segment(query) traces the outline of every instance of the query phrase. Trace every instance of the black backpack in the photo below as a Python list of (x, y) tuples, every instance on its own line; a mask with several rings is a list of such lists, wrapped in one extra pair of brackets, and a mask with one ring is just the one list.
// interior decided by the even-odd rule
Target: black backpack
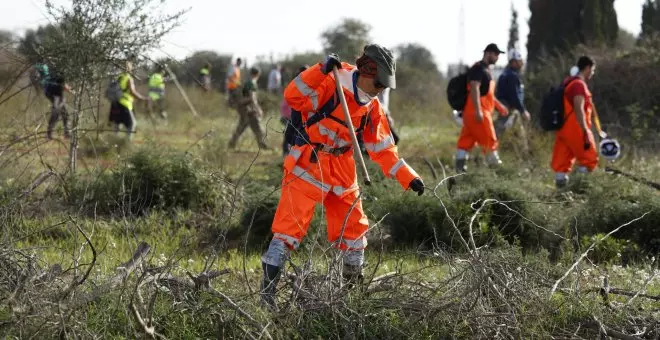
[(561, 85), (557, 87), (552, 87), (545, 95), (542, 101), (540, 119), (540, 124), (543, 130), (548, 131), (558, 131), (563, 125), (565, 120), (564, 101), (564, 93), (567, 86), (575, 80), (574, 78), (565, 85)]
[(467, 72), (463, 72), (458, 75), (450, 79), (446, 91), (448, 101), (450, 106), (455, 110), (459, 111), (463, 111), (465, 107), (468, 97), (468, 93), (467, 89), (468, 81)]

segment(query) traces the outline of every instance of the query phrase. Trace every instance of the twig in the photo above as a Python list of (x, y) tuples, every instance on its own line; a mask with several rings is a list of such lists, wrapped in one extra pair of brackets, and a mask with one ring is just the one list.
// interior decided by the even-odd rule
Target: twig
[(613, 230), (604, 236), (592, 243), (588, 249), (584, 252), (581, 255), (578, 259), (565, 273), (561, 278), (557, 280), (553, 286), (552, 290), (551, 290), (549, 298), (551, 299), (557, 289), (558, 285), (573, 271), (595, 246), (604, 240), (624, 227), (629, 225), (644, 218), (650, 212), (645, 212), (642, 216), (632, 220), (624, 224)]
[(253, 326), (263, 331), (267, 338), (272, 340), (271, 336), (264, 326), (263, 326), (249, 314), (246, 312), (226, 295), (216, 289), (211, 290), (216, 296), (220, 297), (230, 306), (237, 312), (250, 322)]
[(641, 338), (623, 333), (612, 329), (604, 324), (594, 317), (594, 320), (586, 323), (584, 326), (591, 329), (598, 331), (602, 335), (618, 339), (625, 340), (642, 340)]
[(132, 312), (133, 315), (138, 323), (142, 328), (142, 329), (146, 335), (153, 339), (166, 339), (165, 337), (155, 331), (155, 327), (151, 326), (148, 326), (144, 319), (141, 316), (134, 303), (132, 301), (130, 304), (130, 308)]

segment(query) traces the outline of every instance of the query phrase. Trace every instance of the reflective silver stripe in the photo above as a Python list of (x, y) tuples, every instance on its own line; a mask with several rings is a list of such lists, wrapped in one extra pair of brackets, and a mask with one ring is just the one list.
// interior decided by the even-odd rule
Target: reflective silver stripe
[(394, 145), (394, 141), (392, 137), (391, 136), (387, 136), (387, 137), (378, 143), (364, 143), (365, 148), (369, 151), (372, 152), (379, 152), (384, 150), (393, 145)]
[(389, 173), (393, 178), (396, 174), (402, 167), (407, 166), (406, 161), (405, 163), (404, 159), (400, 159), (391, 169)]
[(290, 150), (289, 155), (293, 157), (296, 161), (301, 157), (302, 153), (302, 151), (300, 149), (296, 148)]
[(334, 145), (331, 145), (331, 147), (342, 147), (347, 146), (351, 144), (351, 142), (342, 139), (333, 131), (326, 127), (322, 124), (320, 122), (316, 125), (318, 125), (318, 130), (321, 135), (325, 135), (326, 136), (334, 142)]
[(274, 238), (284, 240), (287, 244), (291, 245), (294, 249), (297, 249), (298, 248), (300, 244), (299, 240), (295, 238), (288, 235), (283, 234), (279, 233), (274, 233)]
[(307, 182), (315, 186), (321, 190), (326, 193), (330, 191), (331, 187), (330, 185), (324, 184), (316, 179), (302, 168), (298, 166), (295, 166), (293, 170), (293, 174)]
[(318, 109), (318, 96), (317, 92), (308, 86), (302, 79), (300, 75), (294, 79), (294, 83), (296, 87), (304, 96), (308, 96), (312, 102), (314, 112)]
[(339, 196), (343, 195), (347, 191), (356, 189), (358, 187), (357, 183), (354, 183), (351, 187), (347, 188), (345, 188), (341, 186), (333, 186), (332, 188), (332, 192), (337, 195)]
[(355, 250), (362, 249), (366, 248), (367, 244), (367, 240), (364, 236), (356, 240), (348, 240), (344, 239), (343, 242), (349, 249), (353, 249)]

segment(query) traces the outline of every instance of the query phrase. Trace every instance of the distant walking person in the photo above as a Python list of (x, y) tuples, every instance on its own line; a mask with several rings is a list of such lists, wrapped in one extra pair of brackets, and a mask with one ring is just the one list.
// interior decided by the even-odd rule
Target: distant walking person
[(509, 61), (508, 65), (498, 80), (495, 93), (496, 97), (501, 103), (507, 107), (510, 113), (508, 116), (499, 116), (495, 123), (495, 129), (498, 140), (502, 136), (503, 132), (514, 124), (518, 116), (522, 115), (525, 120), (530, 120), (530, 114), (526, 109), (524, 103), (524, 84), (521, 76), (521, 72), (524, 62), (521, 54), (517, 50), (513, 49), (509, 52)]
[(463, 126), (457, 143), (456, 172), (465, 172), (469, 153), (474, 146), (478, 144), (485, 155), (489, 165), (500, 165), (501, 161), (497, 151), (498, 142), (494, 128), (492, 116), (495, 108), (505, 116), (508, 115), (508, 111), (495, 97), (495, 85), (489, 67), (497, 62), (500, 54), (505, 53), (495, 44), (490, 44), (484, 49), (483, 59), (472, 66), (469, 70), (467, 76), (468, 83), (467, 87), (468, 97), (463, 112)]
[(65, 138), (70, 138), (70, 133), (68, 123), (68, 114), (65, 103), (64, 96), (64, 92), (72, 93), (70, 86), (65, 81), (64, 76), (57, 74), (49, 74), (43, 82), (45, 96), (48, 98), (51, 103), (51, 115), (48, 123), (47, 134), (47, 139), (52, 139), (52, 134), (55, 126), (60, 117), (61, 117), (63, 124)]
[(136, 91), (132, 75), (133, 67), (131, 62), (126, 62), (126, 68), (124, 73), (120, 74), (117, 81), (121, 94), (118, 100), (113, 100), (111, 103), (111, 108), (109, 117), (109, 121), (115, 126), (115, 134), (118, 134), (121, 125), (125, 125), (128, 139), (131, 140), (135, 131), (137, 123), (135, 117), (133, 109), (134, 99), (142, 100), (146, 100), (146, 97)]
[(210, 78), (211, 63), (207, 62), (199, 71), (200, 83), (201, 86), (204, 91), (207, 92), (211, 91), (211, 76)]
[[(301, 121), (299, 125), (291, 124), (292, 116), (292, 110), (285, 98), (283, 98), (280, 107), (280, 112), (281, 114), (280, 119), (285, 128), (282, 147), (283, 157), (289, 154), (290, 149), (295, 143), (295, 130), (294, 126), (303, 126)], [(297, 71), (292, 78), (295, 78), (301, 73), (308, 69), (310, 67), (307, 65), (302, 65)], [(300, 119), (299, 115), (296, 119)]]
[(277, 64), (270, 72), (268, 76), (268, 91), (274, 94), (281, 94), (282, 88), (282, 76), (281, 72), (282, 70), (281, 65)]
[(30, 82), (34, 87), (37, 92), (45, 95), (46, 85), (49, 75), (50, 71), (48, 65), (42, 61), (40, 61), (34, 65), (29, 73)]
[(148, 100), (148, 110), (151, 117), (153, 117), (154, 106), (155, 108), (156, 106), (162, 119), (167, 119), (167, 114), (164, 108), (165, 88), (165, 69), (163, 65), (158, 65), (155, 72), (151, 74), (148, 84), (149, 85)]
[(596, 149), (594, 136), (591, 130), (594, 108), (592, 100), (592, 94), (588, 87), (586, 82), (592, 78), (595, 72), (595, 63), (590, 57), (582, 56), (577, 63), (577, 74), (566, 78), (563, 83), (564, 87), (564, 124), (556, 133), (551, 165), (555, 173), (555, 185), (560, 188), (568, 183), (569, 175), (576, 160), (580, 166), (576, 169), (580, 173), (590, 173), (598, 166), (598, 153)]
[(265, 142), (265, 134), (260, 124), (261, 117), (263, 116), (263, 111), (258, 102), (258, 98), (257, 94), (258, 88), (257, 82), (260, 75), (260, 70), (254, 66), (250, 71), (251, 79), (245, 84), (240, 92), (240, 97), (237, 104), (237, 109), (239, 116), (239, 121), (235, 131), (229, 142), (229, 148), (234, 149), (240, 137), (247, 127), (249, 126), (253, 132), (261, 149), (271, 149)]
[(242, 62), (241, 58), (237, 58), (235, 65), (230, 65), (225, 83), (226, 94), (228, 102), (228, 106), (236, 109), (241, 96), (241, 92), (240, 88), (241, 84), (241, 66)]

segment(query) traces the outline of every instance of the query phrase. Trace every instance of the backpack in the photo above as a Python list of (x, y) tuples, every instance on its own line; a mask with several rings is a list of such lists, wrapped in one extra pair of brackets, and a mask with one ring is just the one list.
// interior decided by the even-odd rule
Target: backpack
[(558, 131), (563, 125), (565, 120), (564, 99), (564, 93), (567, 86), (575, 80), (574, 78), (565, 85), (561, 85), (557, 87), (553, 87), (544, 95), (541, 106), (540, 123), (543, 130), (548, 131)]
[(459, 111), (463, 111), (465, 107), (468, 97), (468, 90), (467, 92), (468, 81), (467, 72), (464, 72), (450, 79), (446, 91), (448, 101), (450, 106), (455, 110)]
[(105, 97), (111, 102), (117, 102), (123, 95), (123, 91), (121, 87), (119, 82), (119, 78), (118, 78), (111, 80), (111, 81), (106, 89), (105, 93)]

